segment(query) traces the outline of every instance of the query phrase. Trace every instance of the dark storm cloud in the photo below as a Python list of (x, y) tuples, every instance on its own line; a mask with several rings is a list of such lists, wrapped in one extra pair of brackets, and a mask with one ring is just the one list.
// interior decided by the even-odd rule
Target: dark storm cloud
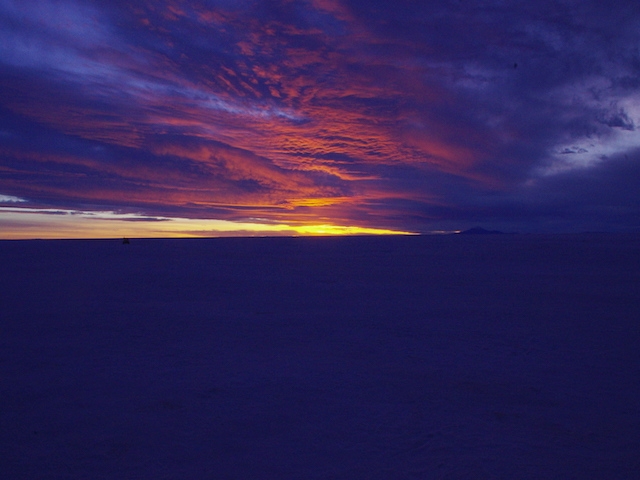
[(560, 1), (526, 2), (435, 2), (330, 0), (234, 1), (218, 0), (115, 2), (33, 0), (28, 6), (18, 1), (0, 0), (0, 195), (26, 199), (37, 206), (108, 209), (190, 217), (238, 219), (257, 216), (272, 221), (323, 222), (424, 231), (463, 228), (473, 223), (523, 230), (589, 229), (589, 217), (595, 228), (638, 228), (628, 205), (637, 204), (640, 179), (636, 167), (640, 137), (636, 128), (640, 114), (640, 7), (631, 2)]

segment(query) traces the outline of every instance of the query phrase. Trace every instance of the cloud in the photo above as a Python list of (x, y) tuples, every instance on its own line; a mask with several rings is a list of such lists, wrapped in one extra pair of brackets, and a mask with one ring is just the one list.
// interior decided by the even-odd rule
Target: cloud
[(613, 128), (620, 128), (624, 130), (633, 131), (635, 130), (635, 123), (622, 108), (615, 112), (608, 112), (602, 116), (599, 120), (603, 124)]
[[(159, 218), (165, 215), (233, 219), (252, 216), (278, 221), (309, 222), (427, 231), (465, 221), (522, 224), (529, 220), (543, 230), (546, 217), (555, 230), (560, 216), (568, 229), (573, 228), (566, 195), (588, 185), (606, 190), (608, 183), (597, 183), (590, 175), (606, 177), (625, 155), (633, 160), (640, 145), (640, 108), (637, 22), (640, 8), (629, 2), (602, 3), (588, 0), (557, 2), (400, 2), (349, 0), (226, 1), (100, 2), (38, 0), (29, 6), (8, 0), (0, 4), (0, 192), (55, 208), (131, 209)], [(630, 217), (612, 215), (616, 222), (631, 222)], [(630, 166), (628, 183), (638, 180)]]
[(17, 197), (9, 195), (4, 195), (0, 194), (0, 203), (22, 203), (27, 201), (27, 200)]

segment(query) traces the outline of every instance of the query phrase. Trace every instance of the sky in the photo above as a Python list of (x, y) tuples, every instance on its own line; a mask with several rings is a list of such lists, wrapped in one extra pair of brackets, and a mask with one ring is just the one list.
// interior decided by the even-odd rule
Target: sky
[(475, 227), (523, 232), (640, 231), (640, 3), (627, 1), (383, 0), (0, 0), (0, 238), (57, 238), (384, 233), (440, 233)]

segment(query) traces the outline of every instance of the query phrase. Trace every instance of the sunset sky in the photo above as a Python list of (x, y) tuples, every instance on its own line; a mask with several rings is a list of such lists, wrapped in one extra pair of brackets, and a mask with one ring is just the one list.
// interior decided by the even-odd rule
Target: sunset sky
[(525, 232), (639, 231), (640, 223), (640, 3), (628, 1), (583, 1), (233, 0), (0, 0), (0, 238), (53, 238), (381, 233), (428, 233), (456, 231), (474, 227)]

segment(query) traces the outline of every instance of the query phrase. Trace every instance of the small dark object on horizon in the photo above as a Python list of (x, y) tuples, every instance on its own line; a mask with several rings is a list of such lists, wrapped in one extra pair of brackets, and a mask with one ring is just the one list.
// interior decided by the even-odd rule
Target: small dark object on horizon
[(123, 237), (122, 243), (125, 244), (130, 244), (130, 240), (129, 239), (125, 237), (124, 239)]

